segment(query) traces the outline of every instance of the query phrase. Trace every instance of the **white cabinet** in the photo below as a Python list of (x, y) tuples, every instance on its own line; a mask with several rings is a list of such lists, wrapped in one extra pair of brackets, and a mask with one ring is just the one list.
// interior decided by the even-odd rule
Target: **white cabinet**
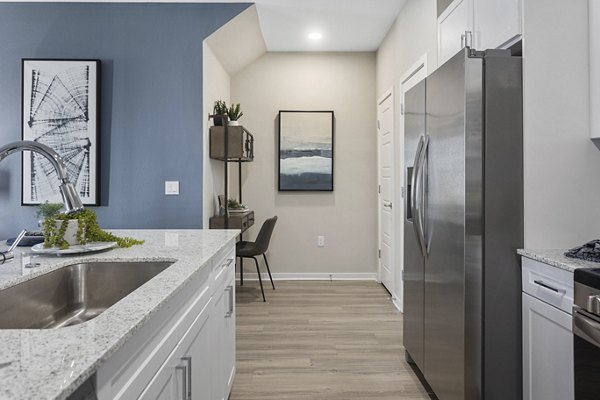
[(234, 282), (235, 252), (233, 243), (216, 256), (216, 260), (203, 268), (181, 289), (132, 337), (118, 351), (99, 367), (96, 373), (97, 400), (139, 399), (148, 400), (168, 399), (177, 400), (210, 400), (227, 399), (231, 390), (235, 368), (235, 287)]
[(140, 400), (178, 399), (193, 400), (211, 400), (211, 372), (210, 363), (206, 362), (210, 357), (211, 343), (210, 338), (211, 300), (209, 300), (175, 349), (159, 370), (141, 395)]
[(213, 309), (213, 314), (215, 317), (213, 328), (213, 380), (224, 382), (224, 384), (217, 387), (213, 391), (213, 400), (226, 400), (231, 389), (235, 372), (235, 278), (234, 271), (228, 266), (235, 263), (233, 258), (228, 258), (223, 261), (222, 265), (218, 265), (214, 275), (214, 279), (220, 289), (215, 294), (215, 301)]
[(550, 266), (527, 258), (523, 258), (523, 279), (522, 308), (523, 330), (523, 400), (572, 400), (574, 396), (574, 375), (572, 320), (573, 292), (573, 273)]
[(466, 38), (466, 32), (473, 32), (472, 21), (473, 0), (454, 0), (438, 18), (438, 59), (439, 65), (443, 64), (465, 46), (465, 41), (472, 38)]
[(506, 48), (513, 44), (520, 39), (522, 32), (522, 0), (455, 0), (438, 16), (438, 62), (440, 66), (466, 45), (478, 50), (483, 50), (493, 48)]
[(523, 378), (524, 400), (572, 400), (574, 396), (572, 319), (570, 315), (523, 292)]

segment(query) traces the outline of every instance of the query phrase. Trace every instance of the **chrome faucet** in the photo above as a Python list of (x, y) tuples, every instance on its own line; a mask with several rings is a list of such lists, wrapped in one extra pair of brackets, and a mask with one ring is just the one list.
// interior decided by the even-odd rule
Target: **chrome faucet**
[(68, 173), (65, 163), (58, 153), (48, 146), (34, 141), (16, 141), (0, 148), (0, 162), (9, 155), (16, 152), (31, 151), (39, 154), (48, 159), (56, 171), (60, 181), (59, 189), (61, 194), (66, 214), (70, 214), (82, 210), (84, 207), (75, 187), (69, 180)]

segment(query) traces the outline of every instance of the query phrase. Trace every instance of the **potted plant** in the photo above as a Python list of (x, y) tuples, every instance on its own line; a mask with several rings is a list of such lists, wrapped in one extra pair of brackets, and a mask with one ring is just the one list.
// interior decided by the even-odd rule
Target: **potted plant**
[(45, 248), (51, 248), (56, 247), (61, 249), (66, 249), (74, 245), (81, 245), (92, 242), (116, 242), (119, 247), (130, 247), (137, 244), (141, 244), (144, 242), (128, 237), (118, 237), (101, 229), (98, 224), (96, 214), (93, 210), (85, 209), (72, 214), (59, 214), (46, 218), (43, 223), (44, 245)]
[(236, 104), (231, 104), (227, 111), (227, 114), (229, 118), (229, 125), (232, 126), (238, 126), (239, 124), (238, 120), (243, 116), (243, 112), (241, 111), (240, 104), (238, 103)]
[(60, 212), (63, 207), (63, 203), (50, 203), (47, 201), (37, 206), (36, 216), (38, 219), (38, 226), (42, 227), (43, 223), (46, 218), (52, 217)]
[(214, 104), (213, 112), (214, 118), (213, 116), (214, 125), (217, 126), (222, 126), (225, 124), (223, 123), (224, 119), (223, 116), (227, 116), (228, 114), (228, 108), (225, 101), (221, 100), (217, 100)]

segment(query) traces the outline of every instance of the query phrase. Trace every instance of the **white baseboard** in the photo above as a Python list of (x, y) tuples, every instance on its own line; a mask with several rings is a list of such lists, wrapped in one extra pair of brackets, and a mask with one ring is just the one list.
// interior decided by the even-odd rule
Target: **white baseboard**
[[(291, 280), (309, 280), (320, 281), (335, 280), (340, 281), (344, 280), (349, 281), (376, 281), (376, 273), (273, 273), (272, 276), (274, 281), (276, 280), (280, 281)], [(258, 280), (258, 275), (255, 273), (244, 273), (244, 280)], [(262, 281), (269, 280), (269, 277), (268, 273), (261, 273)], [(239, 281), (240, 277), (238, 272), (235, 277)]]

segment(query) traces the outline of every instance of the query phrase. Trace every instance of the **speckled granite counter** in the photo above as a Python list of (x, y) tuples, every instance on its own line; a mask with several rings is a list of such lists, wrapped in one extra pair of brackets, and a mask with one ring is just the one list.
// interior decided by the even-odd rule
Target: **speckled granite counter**
[(127, 249), (116, 249), (86, 256), (40, 257), (35, 260), (42, 266), (32, 269), (23, 269), (19, 254), (13, 262), (0, 266), (0, 289), (11, 286), (41, 274), (75, 263), (86, 261), (174, 261), (173, 265), (92, 320), (81, 324), (63, 328), (44, 330), (0, 330), (0, 399), (65, 399), (96, 371), (99, 365), (116, 351), (158, 310), (197, 273), (210, 263), (218, 252), (227, 245), (232, 246), (239, 230), (116, 230), (116, 234), (145, 240), (145, 244)]
[(600, 268), (600, 263), (585, 261), (564, 256), (566, 249), (552, 249), (542, 250), (520, 249), (516, 252), (520, 255), (567, 271), (572, 272), (579, 268)]

